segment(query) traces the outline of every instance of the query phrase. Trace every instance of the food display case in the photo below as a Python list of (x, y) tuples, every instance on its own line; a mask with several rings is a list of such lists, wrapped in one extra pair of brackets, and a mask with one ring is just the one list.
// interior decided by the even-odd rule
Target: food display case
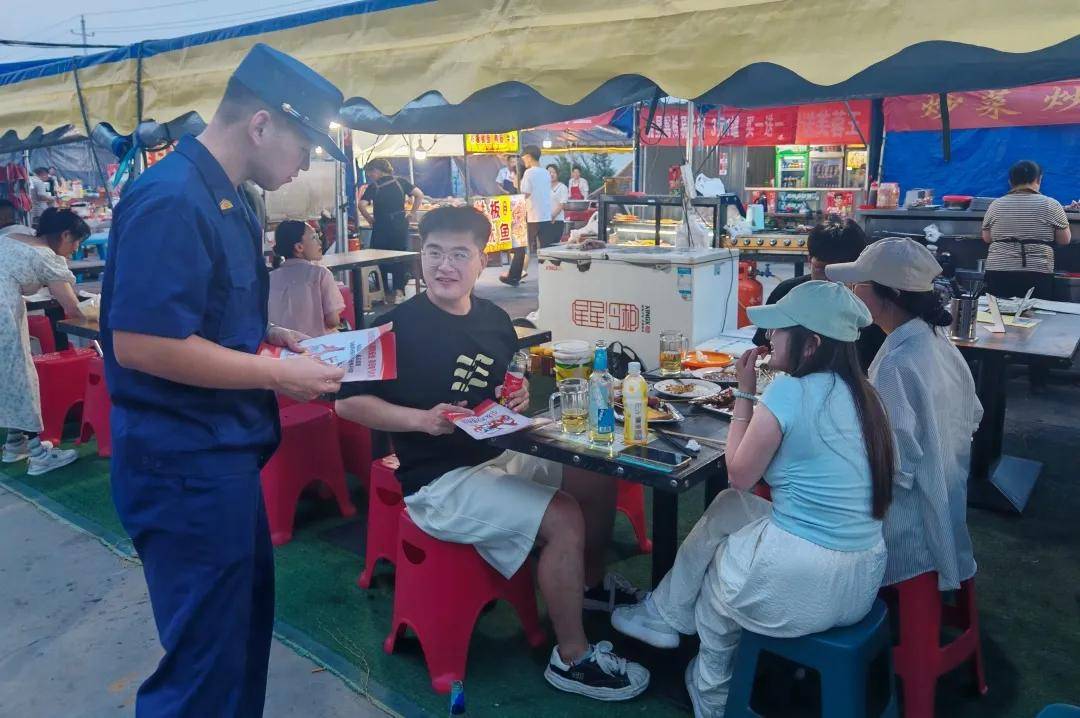
[[(678, 196), (654, 195), (601, 195), (598, 204), (598, 236), (610, 244), (634, 246), (675, 246), (678, 229), (683, 220), (683, 198)], [(691, 207), (705, 209), (705, 222), (711, 227), (713, 234), (711, 246), (722, 247), (723, 228), (732, 218), (732, 212), (741, 217), (745, 215), (745, 210), (739, 197), (733, 193), (715, 197), (703, 197), (690, 200)]]

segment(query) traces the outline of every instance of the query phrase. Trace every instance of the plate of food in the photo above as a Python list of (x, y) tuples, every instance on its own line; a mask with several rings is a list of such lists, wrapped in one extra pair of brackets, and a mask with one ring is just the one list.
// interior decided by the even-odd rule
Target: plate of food
[[(649, 397), (648, 420), (648, 424), (674, 424), (682, 421), (684, 417), (675, 406), (656, 397)], [(616, 397), (614, 404), (614, 413), (616, 421), (623, 422), (623, 406), (620, 397)]]
[(721, 391), (722, 387), (714, 383), (699, 379), (668, 379), (654, 383), (653, 388), (657, 393), (667, 397), (687, 400), (701, 398), (715, 394)]
[(729, 419), (733, 417), (733, 408), (735, 400), (733, 390), (729, 389), (724, 389), (720, 393), (698, 399), (692, 401), (692, 404), (699, 407), (704, 410), (724, 417)]
[(700, 350), (691, 350), (684, 355), (683, 360), (683, 365), (685, 369), (694, 370), (708, 368), (721, 368), (730, 366), (734, 367), (735, 359), (732, 355), (726, 353)]
[[(714, 368), (697, 369), (691, 372), (693, 376), (704, 381), (718, 384), (722, 386), (737, 386), (737, 378), (734, 365), (720, 369)], [(775, 376), (775, 372), (765, 363), (757, 365), (757, 389), (759, 393), (769, 385)]]

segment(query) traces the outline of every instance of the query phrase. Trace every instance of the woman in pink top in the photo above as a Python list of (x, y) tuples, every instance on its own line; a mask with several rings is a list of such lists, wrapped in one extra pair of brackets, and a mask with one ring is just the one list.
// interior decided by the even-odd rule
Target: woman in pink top
[(345, 302), (330, 271), (317, 263), (323, 256), (322, 247), (312, 228), (300, 221), (286, 219), (275, 230), (275, 269), (270, 273), (269, 316), (271, 323), (314, 337), (337, 331)]

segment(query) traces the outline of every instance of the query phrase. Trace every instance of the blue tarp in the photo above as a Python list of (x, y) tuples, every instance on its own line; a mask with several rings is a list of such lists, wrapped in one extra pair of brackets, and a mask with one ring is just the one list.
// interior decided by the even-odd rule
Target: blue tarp
[(933, 188), (938, 199), (945, 194), (963, 194), (977, 196), (999, 196), (1008, 191), (1007, 169), (1015, 162), (1024, 159), (1036, 161), (1044, 170), (1042, 192), (1066, 204), (1080, 196), (1080, 126), (1074, 125), (953, 130), (951, 134), (951, 161), (946, 164), (943, 159), (941, 131), (889, 132), (885, 138), (883, 180), (900, 183), (901, 193), (914, 188)]

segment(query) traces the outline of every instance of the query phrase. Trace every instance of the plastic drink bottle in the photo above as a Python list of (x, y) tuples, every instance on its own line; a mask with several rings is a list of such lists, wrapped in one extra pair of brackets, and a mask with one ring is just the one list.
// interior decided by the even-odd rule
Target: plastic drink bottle
[(465, 697), (463, 681), (453, 681), (451, 688), (449, 714), (450, 716), (465, 715)]
[(630, 362), (629, 367), (629, 373), (623, 381), (622, 388), (624, 415), (624, 442), (628, 445), (645, 445), (648, 440), (648, 420), (647, 416), (648, 402), (648, 385), (641, 373), (641, 366), (639, 362)]
[(503, 382), (502, 394), (499, 402), (505, 405), (510, 395), (520, 390), (524, 384), (524, 381), (528, 366), (529, 358), (525, 352), (519, 351), (514, 354), (507, 367)]
[(597, 341), (595, 349), (592, 374), (589, 379), (589, 432), (591, 441), (603, 444), (610, 444), (614, 442), (614, 387), (615, 381), (608, 371), (608, 362), (606, 344), (602, 341)]

